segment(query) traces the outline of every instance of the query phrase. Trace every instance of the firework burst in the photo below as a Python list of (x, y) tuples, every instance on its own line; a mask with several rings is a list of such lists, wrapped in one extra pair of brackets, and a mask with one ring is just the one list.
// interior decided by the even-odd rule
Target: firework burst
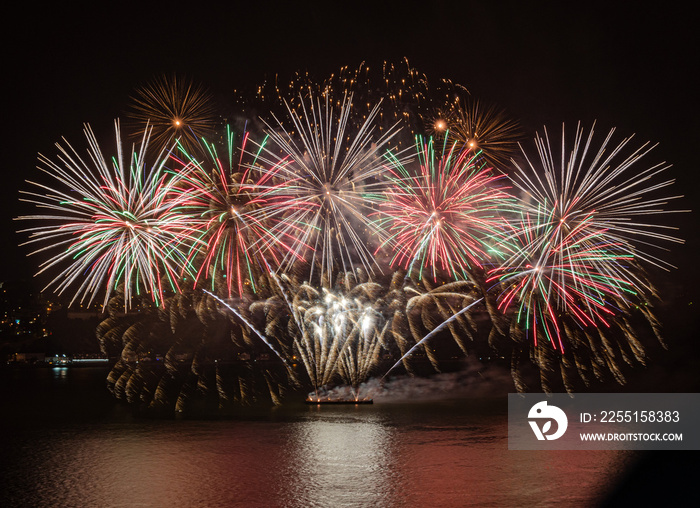
[(509, 206), (511, 199), (497, 184), (499, 178), (477, 162), (478, 153), (467, 149), (459, 150), (454, 144), (450, 147), (444, 142), (438, 154), (432, 140), (416, 137), (419, 170), (415, 173), (395, 159), (386, 174), (391, 183), (380, 206), (377, 225), (390, 236), (384, 245), (390, 246), (394, 253), (391, 264), (408, 270), (409, 277), (416, 267), (419, 279), (424, 269), (429, 269), (434, 280), (444, 273), (455, 279), (466, 279), (470, 268), (479, 267), (492, 256), (490, 240), (501, 221), (500, 216)]
[(382, 346), (381, 333), (384, 323), (383, 317), (369, 297), (383, 291), (379, 284), (368, 282), (357, 286), (347, 294), (324, 289), (320, 292), (307, 285), (303, 285), (295, 298), (294, 305), (297, 321), (300, 325), (300, 332), (295, 339), (295, 348), (300, 356), (315, 390), (331, 383), (337, 376), (347, 384), (355, 388), (369, 377), (369, 372), (379, 359), (379, 352)]
[(555, 158), (546, 129), (543, 137), (537, 136), (535, 141), (540, 161), (534, 162), (525, 154), (527, 166), (516, 165), (516, 171), (512, 178), (514, 186), (520, 190), (524, 206), (531, 216), (547, 217), (557, 233), (563, 235), (570, 231), (578, 231), (583, 235), (604, 232), (607, 244), (616, 246), (615, 250), (660, 267), (668, 269), (671, 265), (648, 252), (649, 248), (661, 249), (659, 242), (683, 243), (683, 241), (665, 232), (675, 228), (644, 219), (679, 211), (663, 209), (664, 205), (681, 196), (659, 196), (659, 191), (673, 184), (674, 180), (654, 181), (670, 166), (662, 162), (639, 170), (640, 162), (654, 147), (647, 143), (627, 154), (623, 151), (633, 137), (625, 138), (615, 146), (611, 142), (615, 130), (611, 129), (598, 148), (593, 144), (594, 128), (586, 135), (580, 124), (575, 131), (573, 147), (567, 152), (565, 131), (563, 125), (560, 158)]
[[(27, 243), (37, 248), (32, 254), (46, 257), (38, 273), (54, 271), (47, 287), (88, 304), (101, 294), (110, 316), (97, 330), (107, 352), (122, 355), (110, 376), (115, 393), (135, 402), (169, 403), (179, 410), (200, 391), (222, 401), (253, 402), (261, 387), (276, 404), (287, 387), (306, 382), (317, 393), (333, 383), (345, 383), (354, 391), (383, 365), (388, 375), (401, 365), (409, 372), (438, 369), (442, 360), (484, 349), (510, 355), (516, 389), (525, 390), (517, 365), (527, 358), (538, 367), (543, 389), (549, 392), (559, 371), (568, 391), (573, 385), (570, 374), (576, 370), (584, 381), (610, 373), (624, 383), (621, 363), (645, 363), (643, 339), (650, 329), (661, 341), (659, 324), (651, 305), (655, 292), (642, 266), (672, 267), (654, 250), (669, 242), (681, 242), (660, 219), (675, 196), (663, 197), (672, 180), (657, 180), (668, 167), (665, 163), (638, 168), (653, 146), (630, 147), (630, 137), (613, 144), (613, 130), (599, 144), (579, 126), (569, 147), (562, 131), (561, 154), (553, 150), (546, 130), (535, 141), (537, 153), (507, 173), (518, 194), (507, 193), (501, 179), (521, 132), (500, 110), (471, 99), (466, 88), (444, 79), (431, 83), (405, 61), (396, 65), (346, 67), (319, 82), (300, 72), (287, 84), (268, 82), (239, 104), (253, 127), (252, 137), (226, 132), (222, 147), (209, 134), (217, 118), (207, 91), (180, 77), (158, 79), (136, 92), (132, 116), (142, 143), (131, 153), (124, 152), (116, 123), (117, 155), (105, 159), (89, 126), (87, 157), (65, 143), (56, 162), (40, 155), (43, 183), (29, 182), (33, 190), (22, 195), (40, 211), (18, 219), (32, 222)], [(168, 376), (156, 375), (144, 361), (151, 349), (163, 352)], [(124, 314), (123, 309), (140, 305), (148, 312)], [(177, 357), (191, 362), (183, 378)]]
[(88, 159), (83, 158), (72, 146), (56, 144), (61, 152), (56, 163), (40, 154), (41, 171), (54, 181), (55, 187), (35, 182), (28, 182), (42, 192), (23, 192), (25, 202), (32, 203), (45, 212), (17, 218), (42, 223), (38, 226), (20, 231), (30, 233), (28, 244), (44, 244), (31, 254), (55, 252), (50, 258), (42, 263), (39, 273), (61, 267), (62, 271), (49, 283), (60, 294), (77, 285), (71, 304), (77, 300), (92, 302), (97, 294), (105, 290), (104, 305), (116, 287), (122, 286), (127, 307), (134, 292), (149, 291), (156, 302), (161, 301), (165, 287), (177, 288), (177, 271), (181, 261), (179, 252), (173, 247), (178, 234), (184, 226), (184, 217), (177, 212), (178, 202), (169, 198), (177, 180), (170, 178), (164, 167), (168, 153), (162, 150), (151, 165), (147, 160), (149, 130), (145, 133), (140, 147), (130, 156), (123, 151), (119, 125), (115, 122), (117, 153), (111, 160), (105, 158), (90, 127), (84, 127), (89, 146)]
[[(391, 316), (403, 306), (401, 290), (393, 280), (389, 285), (371, 280), (366, 272), (358, 268), (355, 273), (336, 273), (334, 279), (336, 283), (333, 288), (318, 288), (285, 275), (277, 279), (277, 287), (282, 292), (271, 298), (263, 306), (271, 305), (278, 309), (274, 312), (265, 312), (265, 332), (280, 341), (289, 342), (292, 357), (288, 362), (301, 364), (316, 397), (333, 383), (342, 383), (350, 387), (356, 398), (358, 387), (376, 370), (383, 357), (381, 352), (391, 347), (391, 332), (395, 319)], [(284, 323), (280, 322), (280, 316), (285, 316)]]
[(457, 97), (449, 106), (447, 112), (443, 114), (446, 125), (449, 130), (449, 140), (464, 145), (475, 151), (480, 150), (488, 165), (501, 169), (507, 168), (511, 158), (517, 148), (517, 142), (522, 137), (519, 124), (515, 121), (508, 118), (505, 112), (492, 105), (486, 105), (480, 101), (461, 97)]
[[(248, 111), (269, 111), (277, 115), (286, 115), (288, 106), (303, 115), (302, 97), (331, 95), (333, 107), (341, 108), (345, 96), (353, 96), (353, 113), (348, 119), (349, 127), (355, 131), (360, 129), (370, 116), (374, 116), (372, 121), (380, 135), (394, 130), (397, 123), (402, 125), (404, 135), (395, 137), (395, 143), (400, 149), (412, 147), (414, 135), (426, 133), (426, 127), (429, 133), (445, 132), (433, 127), (435, 111), (450, 111), (455, 100), (469, 94), (467, 88), (448, 79), (429, 81), (428, 77), (410, 65), (407, 59), (396, 62), (385, 61), (381, 66), (371, 67), (364, 62), (357, 67), (345, 66), (323, 79), (317, 79), (306, 73), (295, 73), (290, 80), (282, 80), (277, 76), (257, 87), (252, 101), (247, 94), (241, 94), (237, 101)], [(383, 108), (375, 114), (374, 109), (381, 100)]]
[(177, 171), (180, 182), (179, 187), (183, 209), (190, 219), (191, 230), (182, 237), (191, 271), (196, 274), (195, 287), (208, 280), (212, 291), (222, 288), (221, 293), (230, 298), (235, 295), (242, 296), (246, 288), (256, 292), (256, 280), (259, 275), (270, 270), (269, 258), (273, 266), (278, 265), (283, 254), (295, 254), (287, 245), (294, 239), (285, 237), (285, 233), (275, 234), (270, 230), (275, 221), (274, 215), (285, 207), (278, 207), (274, 195), (276, 191), (276, 174), (262, 169), (257, 163), (257, 157), (263, 145), (254, 153), (247, 152), (249, 135), (245, 131), (238, 144), (232, 130), (227, 129), (224, 155), (220, 155), (216, 144), (201, 141), (202, 162), (198, 156), (190, 154), (183, 145), (179, 145), (181, 168)]
[(551, 216), (554, 210), (543, 210), (533, 218), (526, 212), (519, 221), (510, 221), (506, 235), (509, 241), (500, 245), (508, 257), (503, 265), (490, 270), (488, 282), (499, 281), (504, 288), (499, 297), (499, 307), (503, 312), (513, 303), (517, 308), (517, 322), (533, 334), (534, 346), (538, 345), (538, 329), (542, 331), (547, 340), (557, 350), (564, 351), (559, 316), (566, 313), (582, 326), (610, 326), (608, 321), (614, 319), (618, 305), (638, 292), (626, 276), (633, 262), (631, 256), (617, 252), (618, 244), (609, 244), (604, 231), (590, 231), (585, 220), (569, 231), (563, 223), (553, 223)]
[(310, 252), (312, 279), (317, 268), (326, 287), (332, 287), (332, 274), (338, 270), (352, 273), (352, 268), (357, 262), (370, 273), (377, 266), (365, 239), (371, 234), (372, 223), (368, 218), (371, 204), (377, 201), (385, 184), (381, 177), (386, 163), (381, 151), (396, 133), (397, 129), (392, 130), (375, 140), (372, 122), (380, 109), (377, 104), (356, 133), (350, 134), (346, 129), (352, 106), (350, 97), (344, 98), (336, 118), (328, 93), (323, 102), (319, 99), (301, 102), (301, 114), (287, 105), (291, 126), (285, 127), (278, 119), (275, 125), (268, 125), (270, 141), (260, 158), (270, 170), (280, 175), (284, 182), (268, 195), (276, 200), (275, 206), (284, 216), (284, 220), (273, 227), (273, 234), (283, 237), (297, 237), (293, 252), (286, 255), (282, 266), (287, 268), (300, 257)]
[(200, 138), (211, 133), (216, 117), (212, 96), (201, 86), (186, 78), (175, 75), (157, 77), (146, 85), (138, 89), (132, 99), (129, 117), (134, 124), (136, 136), (142, 136), (147, 129), (152, 131), (152, 143), (157, 147), (163, 147), (176, 138), (189, 150), (196, 147)]
[(612, 130), (597, 151), (593, 147), (593, 129), (585, 139), (583, 129), (576, 129), (573, 149), (567, 154), (564, 132), (562, 138), (560, 166), (558, 168), (547, 136), (536, 139), (541, 165), (538, 172), (528, 157), (529, 171), (517, 166), (513, 184), (523, 193), (522, 211), (504, 231), (500, 247), (506, 255), (500, 266), (491, 270), (489, 280), (502, 282), (499, 307), (503, 310), (515, 305), (518, 323), (532, 333), (536, 345), (539, 331), (557, 350), (564, 351), (562, 318), (570, 318), (580, 327), (609, 327), (639, 302), (646, 303), (655, 290), (649, 285), (638, 260), (649, 261), (661, 267), (669, 266), (657, 258), (639, 250), (636, 245), (651, 246), (653, 240), (681, 241), (663, 233), (664, 226), (640, 221), (640, 217), (666, 213), (661, 207), (671, 198), (654, 198), (655, 192), (671, 184), (670, 180), (656, 184), (651, 180), (666, 168), (660, 164), (636, 173), (632, 168), (650, 149), (645, 145), (625, 157), (619, 157), (630, 137), (608, 151)]

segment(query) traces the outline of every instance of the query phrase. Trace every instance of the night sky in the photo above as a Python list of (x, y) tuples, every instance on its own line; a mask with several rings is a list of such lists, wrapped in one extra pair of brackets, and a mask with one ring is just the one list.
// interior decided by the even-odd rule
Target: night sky
[[(558, 136), (563, 122), (572, 130), (578, 120), (587, 128), (597, 119), (599, 136), (616, 126), (620, 137), (636, 133), (636, 146), (646, 141), (659, 142), (648, 162), (669, 161), (674, 167), (667, 173), (678, 180), (674, 192), (687, 196), (673, 205), (678, 208), (697, 208), (698, 83), (696, 75), (698, 40), (690, 11), (659, 4), (648, 10), (626, 2), (497, 2), (404, 2), (387, 6), (380, 2), (313, 3), (309, 2), (210, 5), (205, 2), (152, 2), (153, 7), (120, 2), (112, 7), (60, 2), (44, 6), (26, 2), (16, 7), (18, 14), (5, 19), (3, 73), (6, 89), (2, 139), (5, 182), (1, 185), (3, 247), (0, 280), (30, 278), (38, 262), (26, 256), (28, 248), (16, 247), (21, 239), (11, 218), (26, 212), (19, 203), (19, 188), (28, 188), (23, 179), (34, 176), (38, 151), (55, 159), (54, 143), (64, 136), (72, 145), (84, 149), (83, 123), (90, 123), (106, 147), (113, 143), (113, 119), (124, 115), (134, 89), (160, 74), (178, 72), (203, 83), (223, 101), (236, 89), (253, 86), (278, 72), (283, 77), (302, 69), (322, 78), (344, 66), (379, 65), (385, 60), (397, 62), (404, 57), (433, 82), (446, 77), (467, 87), (474, 97), (500, 105), (526, 128), (528, 149), (535, 131), (545, 125)], [(662, 274), (660, 284), (686, 305), (697, 295), (697, 212), (673, 217), (687, 245), (672, 245), (667, 258), (680, 266), (670, 277)]]

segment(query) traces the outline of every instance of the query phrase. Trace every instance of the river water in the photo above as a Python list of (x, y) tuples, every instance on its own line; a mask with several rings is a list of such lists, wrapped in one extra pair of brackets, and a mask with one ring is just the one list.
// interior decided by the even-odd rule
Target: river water
[(128, 407), (114, 400), (105, 388), (105, 368), (78, 367), (65, 369), (37, 368), (0, 370), (1, 474), (0, 506), (135, 507), (215, 507), (223, 506), (270, 507), (324, 507), (597, 506), (639, 458), (634, 453), (617, 451), (508, 451), (507, 446), (507, 399), (503, 396), (431, 400), (396, 400), (360, 406), (308, 406), (301, 404), (246, 413), (224, 420), (154, 420), (135, 417)]

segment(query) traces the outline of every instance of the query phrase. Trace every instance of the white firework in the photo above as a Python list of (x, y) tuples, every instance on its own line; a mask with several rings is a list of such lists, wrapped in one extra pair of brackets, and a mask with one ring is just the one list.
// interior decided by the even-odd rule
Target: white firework
[(286, 127), (276, 117), (274, 125), (268, 124), (270, 142), (263, 147), (264, 155), (260, 157), (284, 182), (271, 189), (267, 196), (270, 206), (283, 212), (283, 218), (272, 228), (279, 237), (296, 238), (293, 248), (294, 255), (289, 254), (282, 266), (287, 268), (300, 257), (311, 253), (311, 279), (316, 266), (320, 268), (320, 275), (328, 287), (332, 287), (332, 274), (339, 270), (352, 273), (352, 267), (359, 262), (370, 274), (378, 267), (367, 243), (370, 236), (379, 233), (368, 218), (372, 208), (386, 184), (381, 176), (385, 166), (383, 151), (388, 142), (399, 132), (397, 125), (375, 140), (373, 123), (379, 111), (379, 105), (375, 105), (355, 134), (347, 132), (352, 105), (351, 97), (345, 96), (338, 103), (340, 110), (336, 117), (328, 92), (324, 100), (311, 98), (307, 101), (301, 100), (297, 110), (286, 102), (291, 126)]
[(37, 191), (24, 193), (23, 201), (33, 203), (42, 212), (17, 218), (36, 222), (40, 225), (20, 231), (30, 233), (30, 238), (25, 244), (42, 245), (31, 254), (49, 253), (50, 257), (41, 263), (37, 274), (58, 268), (60, 272), (46, 285), (60, 294), (72, 289), (71, 305), (77, 300), (90, 305), (98, 293), (104, 292), (104, 305), (116, 288), (122, 287), (127, 307), (134, 293), (149, 292), (155, 301), (159, 303), (167, 286), (177, 288), (177, 276), (181, 263), (181, 255), (174, 247), (177, 237), (187, 231), (187, 220), (178, 211), (178, 202), (173, 191), (178, 179), (165, 170), (168, 152), (164, 149), (149, 164), (147, 156), (150, 130), (146, 132), (139, 147), (129, 154), (123, 151), (118, 120), (115, 124), (117, 154), (110, 159), (105, 158), (91, 128), (86, 124), (84, 131), (89, 146), (86, 159), (66, 142), (57, 144), (60, 153), (56, 162), (40, 154), (40, 170), (52, 181), (52, 185), (28, 181)]

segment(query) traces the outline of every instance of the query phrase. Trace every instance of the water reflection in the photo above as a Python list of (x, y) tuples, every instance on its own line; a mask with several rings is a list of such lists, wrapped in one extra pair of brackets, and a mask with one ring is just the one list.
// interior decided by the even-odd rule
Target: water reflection
[(57, 381), (61, 381), (65, 382), (67, 380), (68, 376), (68, 367), (53, 367), (51, 370), (53, 379)]
[(625, 451), (508, 451), (506, 401), (464, 400), (408, 404), (390, 403), (365, 406), (299, 406), (240, 416), (228, 421), (169, 421), (136, 419), (101, 390), (76, 389), (97, 384), (90, 381), (90, 370), (68, 370), (67, 376), (48, 370), (13, 373), (0, 381), (0, 414), (2, 418), (0, 476), (8, 487), (0, 491), (0, 506), (68, 506), (133, 507), (190, 506), (300, 507), (317, 506), (350, 507), (379, 506), (593, 506), (607, 491), (636, 456)]
[(442, 404), (393, 405), (336, 409), (328, 407), (314, 408), (303, 421), (295, 424), (290, 448), (289, 463), (292, 494), (286, 501), (287, 506), (534, 506), (593, 506), (603, 499), (620, 475), (634, 459), (633, 453), (617, 451), (508, 451), (507, 446), (507, 420), (497, 404), (478, 402), (471, 407), (462, 401)]
[(392, 493), (392, 463), (391, 430), (380, 415), (365, 406), (325, 407), (311, 406), (306, 420), (292, 425), (290, 449), (291, 493), (286, 502), (295, 506), (389, 506)]

